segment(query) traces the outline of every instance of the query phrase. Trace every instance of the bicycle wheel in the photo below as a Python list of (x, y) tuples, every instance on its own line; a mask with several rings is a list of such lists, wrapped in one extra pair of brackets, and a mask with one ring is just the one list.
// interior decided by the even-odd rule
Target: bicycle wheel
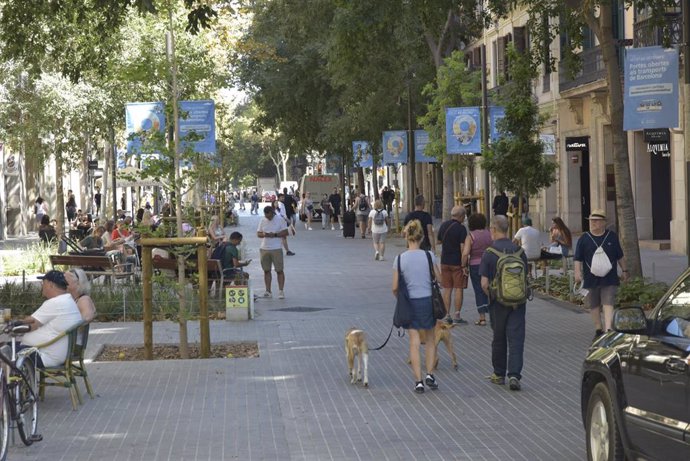
[(2, 379), (2, 392), (0, 392), (0, 399), (2, 400), (0, 404), (0, 410), (2, 413), (0, 416), (0, 461), (5, 461), (7, 457), (9, 441), (10, 423), (10, 413), (9, 396), (7, 392), (7, 388), (4, 382), (5, 378), (2, 372), (0, 375), (0, 379)]
[(34, 364), (29, 356), (19, 360), (16, 367), (21, 371), (25, 379), (20, 379), (15, 388), (15, 397), (16, 413), (18, 417), (17, 424), (17, 428), (21, 439), (24, 444), (28, 446), (34, 442), (34, 437), (37, 433), (38, 415), (38, 388)]

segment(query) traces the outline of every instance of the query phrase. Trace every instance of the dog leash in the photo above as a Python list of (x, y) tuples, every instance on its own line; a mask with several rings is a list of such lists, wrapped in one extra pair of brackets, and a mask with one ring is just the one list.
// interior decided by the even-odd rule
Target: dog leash
[[(392, 325), (387, 338), (382, 345), (376, 348), (370, 349), (368, 350), (372, 351), (376, 351), (380, 350), (387, 344), (389, 340), (392, 335), (392, 332), (395, 327)], [(400, 337), (404, 337), (405, 333), (403, 329), (401, 335), (399, 330), (398, 335)]]

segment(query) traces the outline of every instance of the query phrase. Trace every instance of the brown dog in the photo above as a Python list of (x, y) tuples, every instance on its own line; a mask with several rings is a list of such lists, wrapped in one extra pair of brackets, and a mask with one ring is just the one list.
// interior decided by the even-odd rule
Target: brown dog
[[(430, 373), (437, 369), (439, 360), (438, 349), (439, 342), (443, 342), (447, 350), (451, 357), (453, 368), (458, 371), (458, 365), (456, 355), (454, 351), (452, 335), (451, 329), (452, 330), (456, 324), (449, 324), (442, 320), (437, 320), (434, 330), (434, 338), (437, 348), (437, 353), (434, 366), (434, 370), (430, 370)], [(426, 340), (426, 330), (419, 330), (421, 344), (424, 344)], [(412, 362), (408, 359), (407, 364)]]
[[(349, 373), (352, 385), (362, 380), (364, 386), (368, 388), (368, 346), (364, 330), (352, 328), (345, 334), (345, 346), (348, 363)], [(354, 366), (355, 356), (357, 356), (357, 371), (353, 370)]]

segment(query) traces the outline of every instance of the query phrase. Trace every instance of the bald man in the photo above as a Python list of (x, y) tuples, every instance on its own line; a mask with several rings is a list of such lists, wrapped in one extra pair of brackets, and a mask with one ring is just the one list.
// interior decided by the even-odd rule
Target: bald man
[[(447, 322), (466, 324), (465, 320), (461, 318), (461, 312), (463, 300), (463, 291), (467, 286), (467, 268), (462, 268), (462, 249), (468, 232), (464, 224), (466, 213), (465, 207), (460, 206), (454, 206), (451, 211), (451, 219), (442, 223), (439, 229), (437, 240), (441, 245), (441, 285), (443, 289), (443, 298), (448, 311)], [(454, 298), (454, 313), (451, 317), (451, 298)]]

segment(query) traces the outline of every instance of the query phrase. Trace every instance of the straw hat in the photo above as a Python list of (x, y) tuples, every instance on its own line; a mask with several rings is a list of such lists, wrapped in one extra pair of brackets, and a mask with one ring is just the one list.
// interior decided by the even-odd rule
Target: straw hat
[(590, 216), (586, 219), (590, 220), (594, 220), (598, 219), (602, 220), (606, 220), (606, 214), (604, 210), (602, 209), (595, 209), (591, 212)]

